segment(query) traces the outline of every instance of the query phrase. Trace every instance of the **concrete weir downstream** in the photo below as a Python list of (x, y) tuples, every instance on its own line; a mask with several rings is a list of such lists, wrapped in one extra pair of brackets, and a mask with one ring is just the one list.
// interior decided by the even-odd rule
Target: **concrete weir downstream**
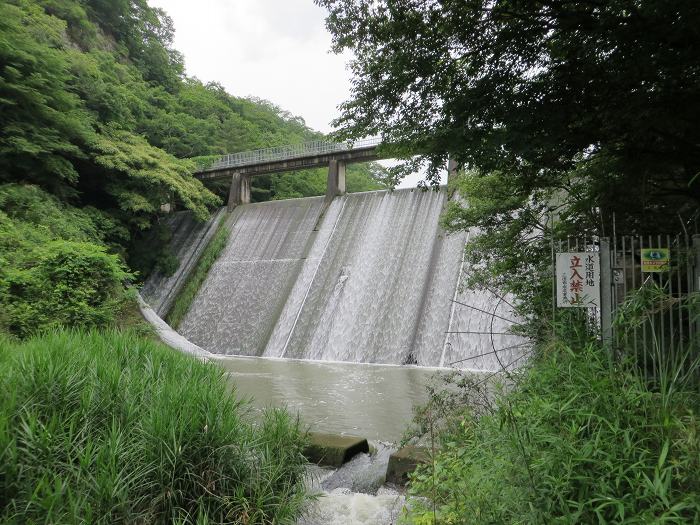
[[(478, 373), (495, 371), (523, 357), (524, 339), (509, 333), (514, 315), (508, 301), (489, 291), (462, 290), (458, 283), (469, 269), (462, 256), (469, 233), (445, 234), (438, 221), (449, 201), (445, 188), (438, 191), (404, 190), (346, 194), (330, 200), (318, 197), (240, 205), (224, 217), (231, 234), (227, 246), (213, 266), (178, 329), (191, 342), (219, 357), (241, 396), (254, 396), (256, 406), (284, 405), (297, 412), (314, 430), (367, 437), (383, 452), (387, 447), (381, 443), (398, 441), (411, 419), (413, 406), (426, 400), (425, 383), (436, 371), (452, 365)], [(389, 523), (386, 516), (395, 516), (400, 495), (381, 487), (373, 475), (370, 481), (357, 482), (370, 472), (378, 472), (388, 452), (361, 458), (336, 473), (320, 475), (333, 480), (320, 487), (330, 495), (322, 512), (332, 516), (312, 523)], [(176, 292), (164, 288), (186, 281), (190, 263), (172, 278), (146, 283), (143, 297), (160, 315), (164, 315), (162, 301)], [(184, 228), (178, 218), (179, 231), (192, 231), (191, 239), (179, 234), (174, 251), (194, 256), (183, 245), (200, 245), (209, 228)]]

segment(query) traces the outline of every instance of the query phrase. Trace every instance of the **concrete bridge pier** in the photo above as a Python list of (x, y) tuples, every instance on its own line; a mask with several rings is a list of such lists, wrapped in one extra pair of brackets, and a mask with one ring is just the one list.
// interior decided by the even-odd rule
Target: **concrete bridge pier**
[(332, 198), (338, 195), (342, 195), (346, 193), (346, 163), (340, 160), (331, 159), (329, 163), (326, 198)]
[(251, 184), (250, 177), (242, 174), (236, 171), (232, 173), (232, 180), (229, 194), (227, 210), (230, 212), (237, 206), (241, 204), (246, 204), (251, 202)]

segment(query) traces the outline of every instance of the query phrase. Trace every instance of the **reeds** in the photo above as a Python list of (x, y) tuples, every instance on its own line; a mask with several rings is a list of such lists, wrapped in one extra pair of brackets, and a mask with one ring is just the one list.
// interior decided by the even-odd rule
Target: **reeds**
[(306, 497), (302, 481), (306, 462), (302, 454), (305, 437), (298, 420), (279, 410), (267, 411), (258, 425), (251, 421), (248, 404), (235, 399), (222, 371), (214, 365), (202, 363), (130, 333), (61, 331), (17, 343), (0, 339), (0, 523), (242, 523), (295, 523)]

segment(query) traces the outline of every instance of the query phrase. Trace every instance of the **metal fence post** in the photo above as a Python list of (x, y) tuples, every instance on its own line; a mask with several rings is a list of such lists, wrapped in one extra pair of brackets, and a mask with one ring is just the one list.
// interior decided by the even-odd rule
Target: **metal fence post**
[[(689, 283), (688, 293), (699, 292), (700, 290), (700, 235), (694, 234), (692, 237), (692, 257), (690, 257), (688, 262), (692, 265), (692, 270), (690, 274), (692, 277), (692, 283)], [(690, 322), (690, 329), (689, 338), (691, 343), (700, 331), (700, 319), (693, 321), (691, 317)]]
[(693, 282), (689, 291), (694, 292), (700, 291), (700, 235), (694, 234), (692, 237), (693, 259), (692, 257), (693, 271)]
[(610, 250), (610, 242), (608, 238), (600, 238), (600, 257), (601, 301), (600, 316), (602, 341), (607, 344), (611, 344), (612, 340), (612, 318), (613, 312), (612, 289), (612, 264)]

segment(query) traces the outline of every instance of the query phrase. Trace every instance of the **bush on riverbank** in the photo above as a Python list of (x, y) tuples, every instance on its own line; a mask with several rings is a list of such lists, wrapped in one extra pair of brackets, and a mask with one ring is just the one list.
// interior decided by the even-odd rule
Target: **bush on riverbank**
[[(441, 436), (442, 450), (436, 455), (434, 475), (431, 466), (422, 467), (412, 480), (411, 492), (435, 500), (438, 524), (550, 523), (695, 523), (700, 512), (700, 392), (696, 382), (682, 382), (671, 368), (665, 381), (658, 382), (659, 388), (651, 387), (633, 365), (611, 363), (600, 345), (592, 343), (579, 352), (562, 345), (545, 353), (518, 376), (516, 389), (496, 396), (492, 408), (479, 418), (475, 409), (465, 403)], [(433, 524), (433, 507), (419, 499), (413, 509), (412, 523)]]
[(302, 477), (306, 462), (302, 455), (304, 436), (298, 421), (282, 411), (268, 411), (257, 426), (251, 422), (246, 404), (235, 400), (220, 370), (129, 333), (57, 332), (15, 343), (0, 336), (0, 462), (0, 521), (4, 523), (244, 523), (294, 523), (305, 498)]
[(36, 186), (15, 184), (0, 184), (0, 331), (24, 338), (38, 332), (63, 326), (92, 327), (105, 327), (113, 325), (127, 299), (124, 285), (134, 277), (127, 269), (117, 254), (107, 253), (113, 238), (124, 234), (107, 215), (92, 208), (79, 209), (65, 204)]

